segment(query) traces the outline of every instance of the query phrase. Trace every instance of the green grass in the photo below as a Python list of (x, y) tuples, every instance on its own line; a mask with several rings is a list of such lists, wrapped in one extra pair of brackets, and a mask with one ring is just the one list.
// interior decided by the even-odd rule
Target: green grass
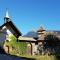
[(14, 55), (18, 54), (22, 55), (20, 54), (26, 54), (27, 44), (26, 42), (17, 42), (17, 38), (13, 35), (12, 35), (8, 37), (11, 41), (7, 42), (7, 41), (3, 44), (6, 46), (13, 47), (12, 53), (11, 51), (10, 54)]
[(54, 55), (49, 56), (47, 55), (43, 55), (31, 56), (26, 55), (22, 56), (22, 54), (20, 57), (30, 58), (28, 59), (31, 60), (31, 59), (34, 60), (60, 60), (60, 59), (59, 59)]

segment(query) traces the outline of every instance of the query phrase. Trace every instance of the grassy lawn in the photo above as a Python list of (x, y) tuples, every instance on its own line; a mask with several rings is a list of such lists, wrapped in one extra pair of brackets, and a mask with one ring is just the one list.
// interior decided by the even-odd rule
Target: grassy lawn
[(28, 58), (30, 60), (60, 60), (60, 55), (58, 59), (58, 55), (57, 57), (53, 55), (50, 56), (46, 55), (42, 55), (34, 56), (30, 56), (24, 55), (26, 56), (20, 56), (23, 57)]

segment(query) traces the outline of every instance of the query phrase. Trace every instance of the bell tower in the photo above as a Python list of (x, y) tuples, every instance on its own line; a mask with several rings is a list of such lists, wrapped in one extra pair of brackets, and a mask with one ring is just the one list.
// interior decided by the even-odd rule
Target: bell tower
[(38, 35), (38, 39), (40, 40), (44, 40), (44, 36), (46, 32), (46, 30), (41, 26), (39, 30), (37, 31)]
[(6, 23), (10, 21), (10, 17), (9, 16), (8, 11), (7, 9), (5, 15), (4, 19), (4, 23)]

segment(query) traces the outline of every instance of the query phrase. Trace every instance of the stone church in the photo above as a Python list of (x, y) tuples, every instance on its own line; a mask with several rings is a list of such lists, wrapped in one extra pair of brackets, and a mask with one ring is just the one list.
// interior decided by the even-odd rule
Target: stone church
[[(49, 40), (49, 38), (54, 40), (53, 38), (55, 35), (56, 39), (55, 39), (56, 40), (55, 42), (57, 42), (56, 44), (58, 44), (58, 47), (60, 42), (59, 39), (60, 40), (60, 31), (47, 31), (43, 27), (40, 27), (40, 29), (39, 29), (35, 32), (36, 33), (36, 36), (34, 37), (31, 35), (28, 37), (28, 36), (22, 36), (22, 33), (17, 28), (14, 24), (10, 18), (8, 13), (8, 11), (6, 11), (6, 16), (4, 17), (4, 22), (3, 25), (0, 26), (0, 41), (4, 42), (3, 41), (5, 41), (10, 39), (7, 39), (7, 37), (8, 35), (13, 34), (17, 38), (17, 42), (27, 42), (28, 44), (27, 43), (28, 53), (29, 55), (36, 55), (40, 53), (40, 54), (47, 54), (47, 53), (50, 54), (50, 51), (52, 51), (55, 52), (55, 50), (57, 48), (57, 50), (59, 51), (59, 48), (58, 48), (54, 45), (54, 43), (52, 43), (52, 41), (51, 42), (49, 42), (52, 46), (54, 45), (56, 47), (54, 50), (52, 47), (50, 47), (50, 45), (48, 46), (48, 40)], [(9, 48), (9, 46), (4, 46), (4, 49), (9, 53), (10, 50), (11, 50), (11, 48)], [(52, 35), (52, 38), (51, 37), (49, 37), (49, 34)], [(49, 38), (46, 39), (46, 37), (48, 35)], [(1, 43), (1, 47), (3, 47)], [(45, 48), (45, 46), (47, 47)], [(47, 42), (47, 43), (46, 42)], [(59, 43), (58, 43), (59, 42)], [(53, 44), (53, 45), (52, 44)], [(50, 47), (50, 48), (49, 47)], [(50, 49), (51, 48), (51, 49)]]

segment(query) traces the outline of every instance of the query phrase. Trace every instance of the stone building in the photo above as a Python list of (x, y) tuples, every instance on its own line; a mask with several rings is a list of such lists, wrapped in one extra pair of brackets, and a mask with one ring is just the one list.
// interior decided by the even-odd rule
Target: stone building
[[(6, 11), (6, 16), (4, 17), (4, 21), (3, 25), (0, 26), (0, 40), (1, 42), (10, 41), (10, 39), (8, 39), (8, 36), (12, 34), (17, 38), (20, 36), (21, 36), (21, 32), (19, 31), (11, 20), (9, 16), (8, 11)], [(8, 46), (3, 45), (5, 46), (2, 46), (5, 50), (8, 54), (10, 50), (11, 52), (12, 48)], [(0, 46), (1, 46), (1, 45), (0, 44)]]
[[(49, 52), (48, 50), (50, 50), (49, 47), (47, 49), (45, 49), (45, 46), (43, 46), (47, 44), (46, 42), (48, 42), (48, 39), (45, 39), (46, 36), (50, 34), (50, 35), (55, 35), (53, 37), (56, 36), (56, 41), (55, 42), (56, 42), (56, 44), (58, 44), (59, 45), (60, 44), (60, 41), (59, 41), (60, 40), (60, 31), (47, 31), (43, 27), (40, 27), (41, 28), (36, 31), (36, 33), (35, 33), (36, 35), (35, 36), (33, 34), (28, 36), (22, 36), (21, 32), (16, 27), (13, 22), (11, 21), (10, 17), (9, 18), (8, 11), (6, 12), (6, 16), (4, 17), (4, 22), (2, 26), (0, 26), (0, 41), (5, 42), (7, 40), (10, 41), (10, 39), (8, 39), (8, 37), (10, 34), (13, 34), (18, 39), (16, 40), (17, 42), (27, 42), (27, 54), (29, 54), (29, 55), (37, 55), (37, 54), (41, 53), (41, 54), (45, 54), (45, 52), (47, 51), (47, 53)], [(6, 52), (9, 53), (10, 51), (12, 51), (12, 47), (9, 47), (9, 46), (4, 45), (4, 48)], [(54, 51), (57, 48), (58, 51), (59, 51), (57, 47), (54, 49), (50, 51)], [(3, 47), (1, 43), (1, 47)], [(51, 41), (51, 43), (53, 42)], [(57, 38), (59, 38), (57, 39)], [(58, 43), (59, 42), (59, 43)]]

